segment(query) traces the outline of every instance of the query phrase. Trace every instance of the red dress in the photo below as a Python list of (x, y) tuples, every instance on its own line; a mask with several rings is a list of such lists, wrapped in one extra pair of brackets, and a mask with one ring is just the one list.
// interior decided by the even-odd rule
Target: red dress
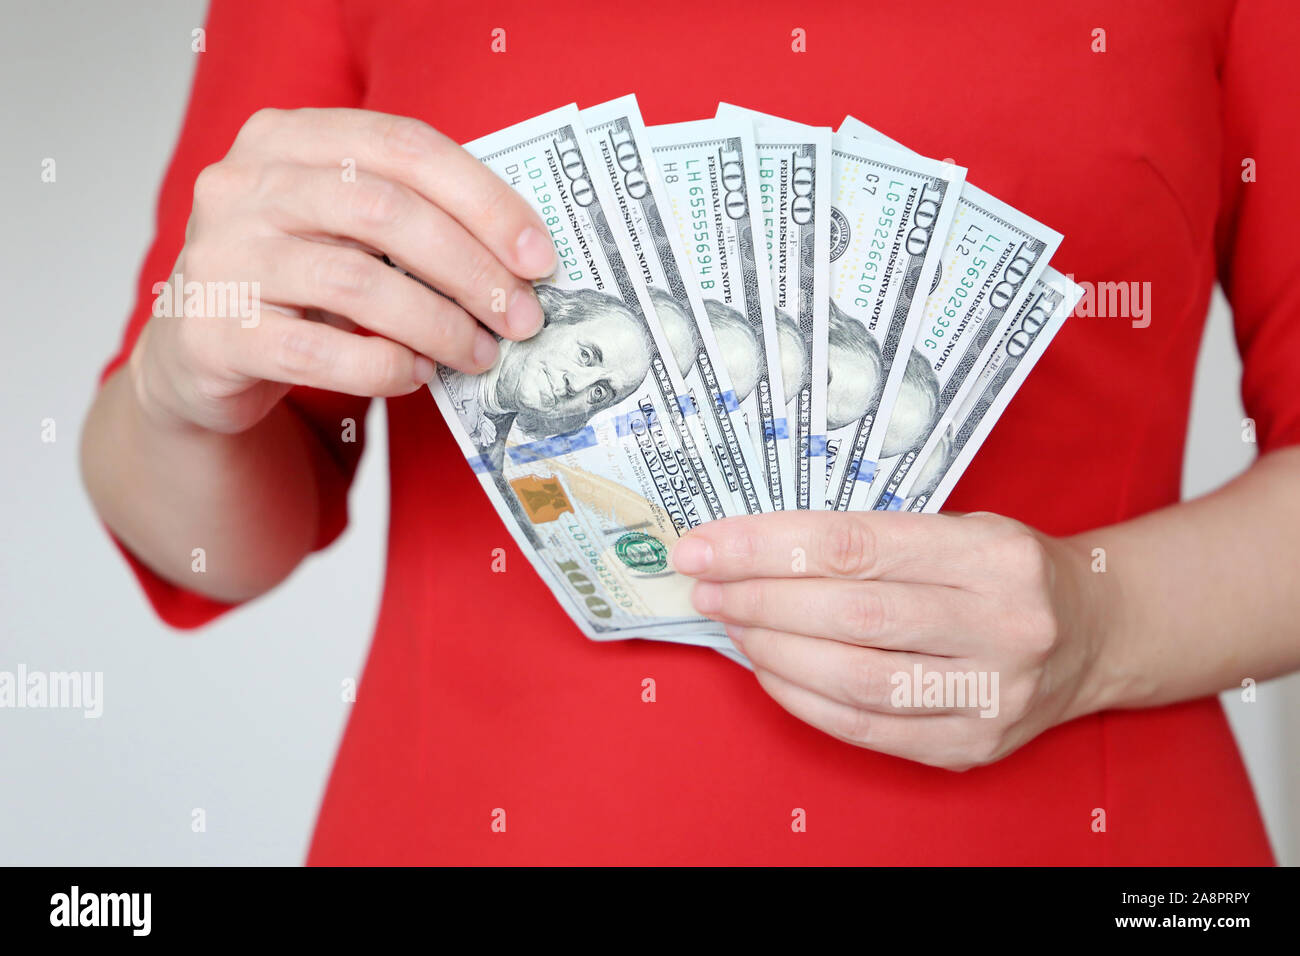
[[(187, 119), (160, 197), (157, 240), (147, 256), (119, 364), (148, 314), (152, 283), (167, 276), (181, 243), (197, 171), (222, 157), (243, 121), (258, 107), (354, 106), (421, 117), (461, 143), (573, 100), (585, 106), (634, 91), (650, 124), (710, 116), (719, 99), (833, 127), (849, 112), (924, 153), (969, 166), (969, 179), (1066, 235), (1053, 265), (1083, 282), (1150, 283), (1150, 326), (1115, 317), (1075, 317), (1066, 325), (965, 476), (948, 507), (1000, 511), (1058, 535), (1121, 521), (1178, 500), (1192, 378), (1212, 284), (1221, 278), (1233, 303), (1247, 413), (1256, 420), (1260, 452), (1300, 441), (1300, 254), (1297, 250), (1300, 25), (1287, 0), (1056, 4), (1036, 0), (913, 4), (657, 3), (645, 8), (515, 4), (214, 0)], [(1152, 710), (1098, 714), (1052, 729), (999, 763), (959, 775), (847, 746), (787, 715), (742, 668), (705, 649), (635, 641), (601, 646), (582, 638), (510, 539), (425, 391), (388, 403), (392, 517), (382, 607), (359, 694), (320, 811), (308, 863), (1268, 864), (1273, 860), (1245, 771), (1219, 703), (1213, 697)], [(131, 559), (156, 610), (171, 625), (194, 628), (227, 608), (164, 583)], [(296, 389), (290, 398), (332, 443), (344, 416), (363, 420), (365, 401)], [(346, 500), (326, 502), (324, 547), (346, 522)], [(509, 573), (492, 573), (492, 550), (506, 548)], [(641, 701), (642, 678), (656, 679), (657, 702)], [(1092, 832), (1093, 809), (1106, 809), (1107, 832)], [(791, 831), (793, 809), (806, 811), (806, 832)], [(337, 443), (337, 455), (354, 463), (358, 445)], [(791, 50), (794, 29), (805, 30), (806, 53)], [(495, 810), (506, 810), (506, 833), (493, 832)], [(494, 29), (504, 29), (506, 52), (493, 52)]]

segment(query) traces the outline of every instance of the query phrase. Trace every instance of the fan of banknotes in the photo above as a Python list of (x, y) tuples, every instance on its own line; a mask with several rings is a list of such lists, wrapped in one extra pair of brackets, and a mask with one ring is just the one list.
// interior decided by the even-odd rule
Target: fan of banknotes
[(668, 553), (681, 533), (712, 519), (787, 509), (938, 511), (1024, 379), (1079, 300), (1081, 290), (1047, 265), (1063, 237), (966, 181), (965, 168), (917, 155), (851, 116), (834, 132), (722, 103), (715, 118), (646, 128), (633, 95), (586, 109), (566, 106), (468, 144), (466, 148), (528, 200), (549, 229), (560, 261), (556, 274), (536, 287), (547, 321), (527, 342), (503, 341), (496, 366), (476, 377), (441, 366), (430, 387), (462, 450), (516, 541), (582, 631), (593, 640), (644, 638), (714, 647), (745, 664), (716, 622), (700, 617), (690, 605), (690, 580), (672, 572)]

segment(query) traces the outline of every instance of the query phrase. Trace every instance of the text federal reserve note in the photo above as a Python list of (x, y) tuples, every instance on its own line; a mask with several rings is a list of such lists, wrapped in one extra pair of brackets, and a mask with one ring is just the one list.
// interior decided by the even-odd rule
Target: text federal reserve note
[(739, 119), (753, 124), (759, 184), (782, 364), (792, 465), (786, 477), (786, 507), (804, 510), (824, 508), (825, 492), (827, 344), (831, 168), (831, 130), (827, 127), (814, 127), (724, 103), (719, 105), (717, 117)]
[(827, 399), (828, 509), (847, 510), (856, 490), (859, 495), (870, 487), (881, 455), (894, 453), (885, 444), (886, 426), (901, 388), (928, 294), (937, 277), (943, 244), (954, 215), (965, 169), (837, 133), (834, 140), (831, 224), (831, 268)]
[(734, 505), (728, 514), (755, 514), (772, 508), (752, 441), (739, 413), (735, 392), (706, 315), (702, 299), (652, 155), (635, 97), (631, 95), (580, 111), (594, 152), (613, 190), (618, 216), (628, 234), (634, 255), (630, 261), (648, 287), (659, 323), (667, 338), (674, 360), (670, 371), (681, 392), (681, 408), (697, 431), (696, 442), (708, 450), (701, 458), (715, 486), (728, 488)]
[[(928, 297), (883, 441), (895, 454), (882, 456), (877, 475), (865, 493), (858, 493), (865, 482), (856, 482), (848, 507), (896, 510), (902, 507), (901, 486), (947, 408), (962, 399), (965, 386), (984, 347), (1013, 316), (1061, 242), (1060, 234), (967, 182), (962, 186), (955, 214), (943, 247), (938, 282)], [(884, 137), (849, 116), (840, 132), (880, 141)]]
[(786, 509), (784, 471), (789, 468), (788, 435), (780, 360), (767, 258), (758, 244), (763, 236), (755, 229), (759, 206), (753, 136), (746, 122), (714, 119), (649, 127), (646, 131), (686, 253), (701, 292), (708, 321), (731, 379), (736, 401), (761, 460), (761, 469), (772, 506), (778, 510)]

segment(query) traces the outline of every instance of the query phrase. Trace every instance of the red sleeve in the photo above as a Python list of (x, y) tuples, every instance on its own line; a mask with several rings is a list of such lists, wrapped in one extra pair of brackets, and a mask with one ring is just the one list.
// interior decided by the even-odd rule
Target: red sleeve
[(1219, 275), (1233, 309), (1236, 337), (1243, 362), (1242, 396), (1247, 414), (1255, 420), (1260, 452), (1300, 443), (1300, 248), (1300, 176), (1296, 175), (1295, 157), (1300, 154), (1300, 62), (1300, 23), (1291, 0), (1239, 0), (1230, 25), (1222, 70), (1224, 125), (1222, 202), (1216, 237)]
[[(350, 54), (339, 0), (213, 0), (205, 29), (204, 52), (196, 53), (197, 67), (182, 130), (159, 194), (154, 237), (138, 277), (135, 302), (118, 351), (101, 372), (101, 381), (126, 361), (151, 310), (153, 283), (167, 279), (182, 245), (198, 171), (223, 158), (246, 119), (260, 107), (359, 106), (363, 88)], [(350, 482), (361, 454), (363, 429), (368, 400), (295, 387), (286, 398), (321, 439), (324, 448)], [(160, 618), (176, 628), (198, 627), (233, 607), (184, 589), (162, 579), (115, 539)], [(346, 482), (327, 482), (322, 489), (321, 535), (316, 548), (325, 547), (341, 533), (347, 522)], [(343, 419), (355, 420), (355, 441), (343, 441)]]

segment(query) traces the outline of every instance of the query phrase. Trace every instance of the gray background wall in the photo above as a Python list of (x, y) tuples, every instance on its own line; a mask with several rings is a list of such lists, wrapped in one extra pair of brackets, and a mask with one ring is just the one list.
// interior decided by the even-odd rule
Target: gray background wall
[[(156, 622), (94, 517), (77, 478), (77, 436), (101, 365), (115, 346), (151, 228), (156, 191), (178, 129), (193, 67), (189, 32), (204, 20), (203, 0), (67, 2), (0, 1), (0, 100), (4, 116), (0, 168), (0, 295), (4, 316), (0, 561), (0, 670), (103, 671), (104, 715), (96, 721), (67, 710), (0, 710), (0, 864), (294, 864), (303, 859), (326, 775), (347, 715), (341, 684), (359, 676), (377, 607), (387, 507), (384, 432), (377, 407), (367, 430), (371, 442), (352, 496), (352, 527), (333, 549), (311, 561), (276, 592), (196, 635), (177, 635)], [(1292, 865), (1300, 860), (1300, 677), (1262, 685), (1254, 705), (1225, 695), (1279, 857)], [(1224, 302), (1216, 298), (1202, 352), (1185, 474), (1186, 495), (1208, 491), (1247, 466), (1255, 449), (1240, 440), (1239, 368)], [(48, 156), (57, 161), (57, 182), (41, 183), (41, 162)], [(40, 440), (44, 419), (55, 420), (56, 441)], [(206, 832), (192, 832), (193, 810), (205, 811)]]

